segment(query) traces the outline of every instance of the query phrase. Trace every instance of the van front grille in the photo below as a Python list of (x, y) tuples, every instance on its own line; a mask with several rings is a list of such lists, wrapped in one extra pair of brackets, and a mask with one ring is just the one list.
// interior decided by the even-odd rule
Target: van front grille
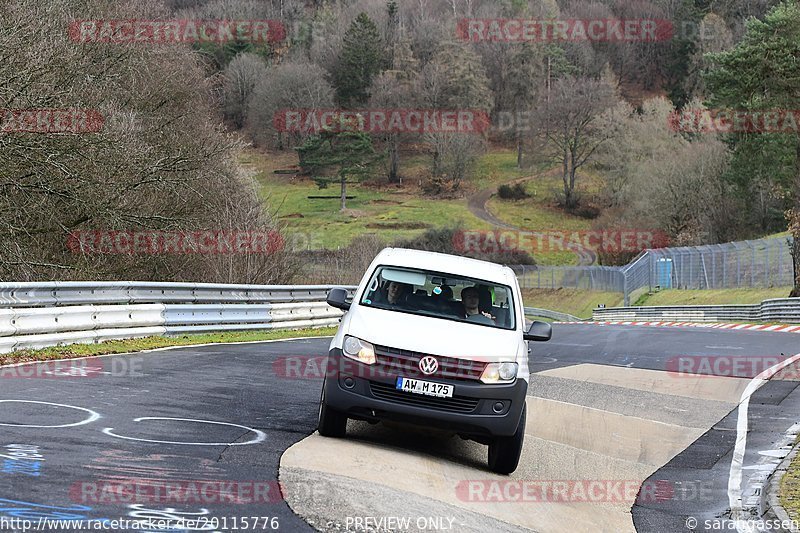
[(479, 381), (482, 374), (488, 362), (475, 361), (448, 357), (433, 356), (439, 363), (437, 372), (429, 375), (423, 375), (419, 368), (419, 361), (428, 354), (375, 345), (374, 347), (378, 362), (388, 375), (395, 374), (408, 377), (440, 378), (467, 381)]

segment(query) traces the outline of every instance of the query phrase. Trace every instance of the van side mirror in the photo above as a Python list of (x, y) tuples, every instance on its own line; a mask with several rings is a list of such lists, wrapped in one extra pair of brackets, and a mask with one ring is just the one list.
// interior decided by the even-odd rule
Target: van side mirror
[(528, 332), (523, 335), (524, 340), (529, 341), (550, 341), (552, 334), (552, 327), (550, 323), (539, 321), (534, 321), (530, 326)]
[(349, 310), (351, 306), (351, 302), (347, 302), (348, 293), (346, 289), (340, 288), (334, 288), (329, 291), (327, 298), (327, 304), (332, 307), (338, 308), (345, 311)]

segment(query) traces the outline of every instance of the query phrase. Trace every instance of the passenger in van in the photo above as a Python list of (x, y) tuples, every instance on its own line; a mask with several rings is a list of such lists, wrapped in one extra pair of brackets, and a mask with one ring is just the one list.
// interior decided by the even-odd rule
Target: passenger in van
[(481, 315), (492, 320), (494, 324), (494, 318), (489, 312), (483, 312), (479, 309), (480, 301), (480, 296), (479, 291), (475, 286), (462, 289), (461, 294), (462, 303), (464, 310), (465, 318), (475, 315)]

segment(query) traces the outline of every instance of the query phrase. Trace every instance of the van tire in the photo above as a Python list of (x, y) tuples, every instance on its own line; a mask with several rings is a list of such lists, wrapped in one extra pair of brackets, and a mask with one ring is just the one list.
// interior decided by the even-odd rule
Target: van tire
[(325, 401), (325, 383), (323, 383), (322, 394), (321, 393), (318, 426), (318, 431), (321, 436), (335, 438), (340, 438), (346, 436), (346, 429), (348, 417), (328, 406)]
[(520, 420), (516, 431), (514, 435), (507, 437), (496, 437), (493, 442), (489, 444), (488, 451), (488, 463), (491, 470), (496, 473), (508, 475), (515, 471), (519, 463), (524, 441), (526, 421), (526, 408), (524, 405)]

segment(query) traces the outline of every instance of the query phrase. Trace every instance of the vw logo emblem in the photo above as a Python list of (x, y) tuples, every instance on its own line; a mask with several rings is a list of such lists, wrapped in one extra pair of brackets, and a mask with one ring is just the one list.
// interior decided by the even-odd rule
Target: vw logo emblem
[(424, 356), (419, 362), (419, 369), (424, 373), (422, 374), (430, 375), (436, 372), (438, 368), (438, 363), (437, 359), (431, 356)]

